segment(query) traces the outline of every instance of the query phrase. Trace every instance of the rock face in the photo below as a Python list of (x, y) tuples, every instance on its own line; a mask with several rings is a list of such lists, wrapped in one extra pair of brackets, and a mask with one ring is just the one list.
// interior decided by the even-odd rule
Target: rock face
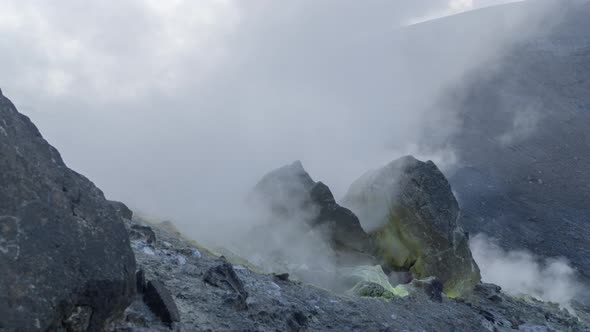
[(354, 183), (342, 202), (358, 215), (364, 227), (373, 239), (376, 247), (376, 255), (381, 258), (385, 267), (395, 270), (410, 270), (418, 279), (434, 276), (443, 281), (445, 294), (452, 297), (461, 295), (470, 290), (480, 279), (479, 270), (471, 255), (466, 234), (456, 223), (460, 213), (458, 204), (445, 177), (431, 161), (421, 162), (410, 156), (399, 159), (378, 170), (367, 173)]
[(106, 322), (124, 310), (129, 303), (134, 290), (135, 260), (123, 222), (111, 205), (106, 201), (102, 192), (83, 176), (67, 168), (56, 149), (47, 143), (33, 124), (26, 116), (19, 114), (12, 103), (4, 97), (0, 97), (0, 331), (41, 331), (62, 329), (96, 331), (102, 330)]
[[(550, 21), (557, 25), (540, 30), (526, 42), (521, 43), (509, 50), (501, 62), (496, 65), (480, 68), (469, 76), (449, 101), (449, 108), (466, 115), (451, 144), (456, 150), (461, 167), (453, 174), (447, 174), (464, 212), (463, 226), (472, 233), (484, 233), (497, 239), (503, 248), (509, 250), (533, 248), (537, 255), (552, 257), (567, 257), (586, 282), (590, 282), (590, 189), (590, 151), (588, 147), (590, 143), (590, 65), (590, 1), (556, 1), (556, 10), (551, 12)], [(522, 3), (532, 7), (540, 2), (534, 1)], [(454, 38), (458, 45), (465, 44), (461, 38)], [(455, 30), (459, 24), (450, 21)], [(460, 31), (471, 28), (464, 26)]]
[(325, 234), (331, 247), (339, 252), (345, 252), (368, 253), (371, 248), (371, 241), (361, 226), (358, 218), (349, 210), (337, 204), (329, 188), (321, 182), (314, 182), (298, 160), (290, 165), (285, 166), (269, 173), (261, 179), (254, 189), (253, 199), (271, 213), (272, 218), (278, 221), (285, 220), (290, 221), (303, 222), (312, 229), (318, 230)]
[(123, 203), (122, 202), (109, 200), (108, 202), (122, 218), (130, 220), (133, 218), (133, 213), (131, 209), (130, 209)]

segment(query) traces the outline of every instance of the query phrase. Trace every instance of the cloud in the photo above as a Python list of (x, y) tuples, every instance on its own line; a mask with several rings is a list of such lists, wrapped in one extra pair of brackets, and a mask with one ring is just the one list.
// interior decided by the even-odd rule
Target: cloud
[(586, 289), (578, 279), (576, 271), (565, 258), (541, 258), (525, 250), (507, 251), (499, 247), (496, 241), (482, 234), (478, 234), (470, 240), (470, 245), (474, 258), (480, 268), (483, 281), (493, 283), (501, 286), (504, 292), (515, 296), (528, 295), (541, 300), (557, 303), (564, 307), (570, 308), (570, 301), (583, 295)]
[(2, 56), (2, 67), (8, 69), (7, 74), (12, 80), (3, 84), (10, 90), (36, 92), (25, 95), (29, 99), (88, 99), (101, 102), (110, 101), (116, 102), (135, 101), (155, 91), (172, 94), (177, 85), (176, 79), (181, 75), (182, 62), (190, 56), (193, 72), (203, 73), (222, 56), (215, 39), (236, 24), (238, 18), (233, 6), (223, 1), (208, 0), (196, 2), (176, 1), (157, 2), (129, 1), (94, 1), (83, 3), (67, 0), (57, 5), (36, 1), (5, 1), (0, 19), (0, 33), (3, 37), (2, 48), (11, 52)]
[[(337, 197), (343, 194), (351, 181), (369, 169), (409, 153), (453, 167), (455, 155), (447, 140), (461, 125), (453, 109), (436, 103), (448, 87), (459, 85), (465, 75), (503, 51), (514, 38), (526, 38), (517, 25), (491, 31), (486, 22), (458, 35), (451, 24), (432, 30), (426, 25), (403, 29), (402, 24), (410, 18), (449, 8), (449, 0), (401, 1), (239, 1), (84, 1), (66, 0), (53, 4), (30, 0), (6, 0), (0, 15), (0, 85), (21, 111), (30, 116), (48, 140), (60, 150), (68, 165), (95, 181), (110, 198), (119, 199), (144, 212), (176, 220), (184, 230), (197, 237), (202, 227), (215, 228), (220, 219), (230, 219), (241, 212), (232, 210), (262, 175), (272, 168), (301, 159), (313, 177), (328, 184)], [(528, 27), (527, 15), (514, 20)], [(474, 0), (474, 7), (484, 3)]]
[(487, 7), (497, 5), (525, 1), (523, 0), (449, 0), (446, 6), (428, 12), (420, 16), (412, 17), (405, 22), (406, 25), (411, 25), (421, 23), (432, 20), (473, 10)]

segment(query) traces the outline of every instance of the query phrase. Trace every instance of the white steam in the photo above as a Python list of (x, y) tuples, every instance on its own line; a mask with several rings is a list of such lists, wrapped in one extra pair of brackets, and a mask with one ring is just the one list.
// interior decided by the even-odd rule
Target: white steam
[(497, 284), (508, 294), (517, 296), (528, 295), (541, 300), (558, 303), (563, 307), (568, 308), (571, 301), (583, 293), (585, 289), (577, 277), (577, 271), (569, 265), (568, 261), (563, 258), (541, 258), (525, 250), (508, 251), (501, 248), (496, 241), (482, 234), (478, 234), (469, 241), (473, 256), (480, 268), (483, 281)]

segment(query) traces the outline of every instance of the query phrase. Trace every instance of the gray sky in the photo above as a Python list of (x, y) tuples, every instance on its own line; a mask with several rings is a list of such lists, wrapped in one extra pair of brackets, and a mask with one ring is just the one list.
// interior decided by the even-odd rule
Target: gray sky
[[(56, 2), (17, 0), (3, 0), (0, 15), (0, 87), (13, 102), (38, 125), (46, 138), (60, 150), (67, 164), (95, 182), (111, 198), (123, 200), (131, 206), (151, 214), (172, 218), (185, 225), (216, 217), (221, 209), (226, 212), (267, 171), (299, 158), (315, 180), (325, 181), (339, 198), (351, 182), (366, 171), (407, 153), (436, 160), (443, 167), (451, 167), (454, 161), (452, 147), (444, 147), (444, 139), (456, 129), (458, 118), (432, 105), (443, 89), (499, 51), (525, 21), (521, 16), (506, 31), (492, 31), (484, 24), (464, 33), (470, 42), (457, 48), (445, 48), (445, 32), (416, 28), (412, 34), (401, 33), (408, 24), (505, 2), (498, 0), (348, 1), (257, 1), (201, 0), (89, 1), (65, 0)], [(421, 45), (437, 45), (449, 61), (443, 67), (436, 63), (437, 54), (423, 52), (411, 36), (419, 37)], [(424, 135), (442, 142), (435, 148), (422, 145)]]

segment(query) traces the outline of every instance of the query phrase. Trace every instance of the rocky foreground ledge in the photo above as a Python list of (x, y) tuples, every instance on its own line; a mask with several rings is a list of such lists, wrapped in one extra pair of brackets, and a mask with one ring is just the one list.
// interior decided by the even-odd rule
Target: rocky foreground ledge
[[(133, 237), (132, 244), (137, 260), (141, 285), (152, 283), (158, 285), (157, 293), (140, 292), (112, 331), (406, 331), (588, 331), (590, 327), (586, 320), (590, 312), (588, 308), (576, 307), (579, 317), (575, 317), (554, 304), (540, 302), (533, 299), (515, 298), (502, 293), (500, 287), (490, 284), (478, 284), (472, 294), (461, 300), (447, 298), (440, 288), (433, 287), (427, 282), (415, 281), (407, 286), (409, 296), (384, 299), (379, 293), (362, 296), (351, 294), (338, 294), (290, 279), (288, 275), (282, 274), (277, 275), (256, 273), (244, 266), (212, 254), (185, 239), (169, 224), (150, 226), (139, 221), (128, 221)], [(150, 310), (149, 302), (160, 303)]]

